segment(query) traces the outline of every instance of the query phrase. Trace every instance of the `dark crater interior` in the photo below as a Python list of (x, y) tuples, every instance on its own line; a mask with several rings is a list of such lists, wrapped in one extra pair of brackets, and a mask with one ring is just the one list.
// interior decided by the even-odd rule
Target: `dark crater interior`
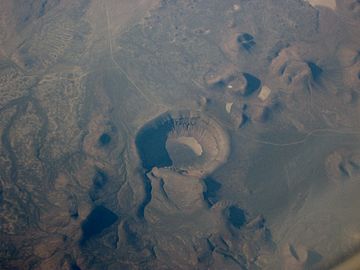
[(238, 34), (237, 41), (241, 48), (245, 49), (246, 51), (250, 51), (256, 44), (256, 43), (253, 36), (251, 34), (247, 33), (243, 33), (239, 35)]
[(234, 206), (230, 206), (227, 211), (228, 212), (227, 214), (229, 223), (236, 228), (240, 229), (246, 222), (246, 216), (244, 210), (241, 209), (241, 208)]
[(99, 137), (99, 141), (98, 139), (100, 145), (103, 146), (104, 146), (108, 145), (111, 141), (112, 138), (111, 137), (108, 133), (104, 133)]
[(174, 121), (169, 117), (162, 117), (149, 123), (142, 128), (139, 132), (137, 136), (135, 141), (138, 151), (139, 155), (141, 159), (143, 168), (150, 170), (154, 167), (167, 167), (172, 165), (172, 161), (166, 149), (166, 143), (167, 137), (169, 133), (174, 127)]
[(82, 224), (81, 229), (82, 227), (82, 238), (80, 242), (81, 245), (85, 244), (88, 240), (97, 235), (98, 235), (104, 230), (109, 227), (118, 220), (118, 215), (117, 215), (106, 207), (100, 205), (95, 207), (86, 218)]

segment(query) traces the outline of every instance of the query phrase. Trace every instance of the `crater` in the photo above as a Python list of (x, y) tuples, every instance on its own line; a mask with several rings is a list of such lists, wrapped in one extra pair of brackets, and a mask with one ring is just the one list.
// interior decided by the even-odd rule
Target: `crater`
[(172, 111), (164, 113), (143, 126), (138, 133), (136, 139), (136, 144), (143, 168), (149, 171), (154, 167), (160, 168), (165, 167), (170, 167), (188, 174), (200, 176), (208, 174), (226, 161), (229, 153), (229, 141), (226, 133), (216, 121), (216, 120), (200, 112), (186, 110), (176, 112)]
[(109, 134), (105, 133), (104, 133), (99, 137), (98, 141), (101, 146), (105, 146), (108, 145), (111, 141), (111, 136)]
[(224, 67), (217, 69), (211, 70), (205, 74), (204, 79), (205, 83), (210, 89), (217, 90), (225, 90), (228, 92), (233, 94), (238, 93), (244, 97), (249, 97), (261, 87), (261, 80), (255, 76), (249, 73), (245, 72), (240, 72), (232, 66)]
[(227, 214), (229, 223), (236, 228), (239, 229), (246, 223), (246, 216), (244, 210), (238, 207), (234, 206), (230, 206)]
[(236, 39), (240, 47), (246, 50), (246, 51), (250, 51), (256, 44), (256, 43), (253, 36), (247, 33), (242, 33), (237, 36), (237, 39)]
[(82, 232), (83, 233), (82, 238), (80, 241), (81, 246), (82, 245), (86, 243), (89, 239), (99, 234), (118, 220), (119, 217), (114, 213), (110, 210), (105, 207), (100, 205), (101, 206), (96, 206), (90, 213), (83, 222), (81, 226)]

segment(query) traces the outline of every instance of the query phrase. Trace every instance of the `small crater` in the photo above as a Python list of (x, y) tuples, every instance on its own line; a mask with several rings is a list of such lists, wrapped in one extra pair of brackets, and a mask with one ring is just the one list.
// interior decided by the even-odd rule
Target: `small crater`
[(236, 40), (238, 44), (239, 44), (241, 48), (245, 49), (246, 51), (250, 51), (256, 44), (256, 43), (253, 36), (248, 33), (243, 33), (239, 35), (238, 35)]
[(228, 220), (231, 225), (238, 229), (240, 229), (246, 222), (246, 216), (244, 210), (235, 206), (230, 206), (228, 209)]
[(90, 213), (83, 222), (81, 226), (82, 232), (82, 238), (80, 241), (81, 245), (85, 244), (88, 240), (99, 234), (109, 227), (118, 220), (118, 216), (113, 212), (107, 208), (103, 206), (96, 206)]
[(104, 146), (108, 145), (111, 141), (112, 140), (111, 136), (107, 133), (103, 133), (99, 138), (98, 141), (100, 146)]

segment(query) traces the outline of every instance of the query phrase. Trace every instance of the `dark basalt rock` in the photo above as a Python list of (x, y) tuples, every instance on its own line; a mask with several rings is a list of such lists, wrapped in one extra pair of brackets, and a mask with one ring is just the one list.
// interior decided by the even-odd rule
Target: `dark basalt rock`
[(159, 121), (155, 121), (143, 127), (141, 131), (137, 134), (136, 143), (140, 157), (142, 161), (143, 166), (146, 170), (150, 170), (154, 167), (166, 167), (172, 165), (172, 161), (170, 158), (165, 146), (168, 134), (174, 128), (174, 124), (173, 119), (170, 118), (166, 119), (159, 119)]
[(93, 179), (93, 185), (90, 190), (89, 193), (89, 195), (92, 201), (95, 201), (99, 199), (99, 193), (100, 193), (102, 188), (104, 187), (108, 180), (108, 176), (107, 175), (104, 171), (100, 170), (97, 170), (95, 175)]
[(228, 220), (230, 224), (236, 228), (240, 229), (246, 222), (246, 217), (245, 213), (242, 209), (235, 206), (230, 206), (228, 209)]
[(259, 89), (261, 85), (261, 80), (254, 76), (254, 75), (247, 73), (243, 73), (244, 76), (247, 82), (246, 89), (244, 95), (246, 97), (252, 95), (255, 91)]
[(93, 183), (94, 187), (98, 188), (102, 188), (106, 183), (108, 181), (108, 177), (106, 173), (104, 171), (98, 170), (97, 171), (93, 179)]
[(313, 79), (316, 83), (319, 80), (323, 72), (323, 69), (313, 62), (307, 62), (308, 65), (311, 71), (312, 80)]
[(241, 118), (242, 116), (241, 122), (239, 126), (239, 128), (243, 128), (244, 127), (250, 123), (250, 118), (246, 113), (242, 113), (242, 114)]
[(131, 228), (129, 223), (127, 222), (125, 223), (124, 224), (124, 228), (123, 226), (126, 236), (126, 240), (128, 244), (137, 250), (141, 250), (142, 248), (141, 242), (139, 237), (137, 233)]
[(81, 226), (81, 228), (83, 233), (82, 238), (80, 242), (81, 245), (85, 244), (88, 240), (104, 231), (105, 229), (109, 227), (118, 220), (119, 217), (113, 212), (107, 208), (103, 206), (96, 206), (90, 213), (84, 221)]
[(217, 193), (220, 189), (222, 185), (211, 177), (208, 177), (204, 179), (204, 182), (206, 186), (206, 191), (203, 192), (204, 198), (204, 199), (208, 204), (210, 206), (214, 205), (217, 201), (218, 203)]
[(143, 180), (145, 192), (145, 197), (142, 203), (141, 204), (138, 209), (137, 214), (139, 218), (144, 218), (144, 214), (145, 208), (149, 202), (150, 202), (152, 197), (151, 192), (152, 194), (152, 188), (151, 183), (147, 176), (146, 177), (146, 173), (143, 177)]
[(76, 263), (72, 263), (74, 264), (71, 264), (71, 270), (81, 270), (81, 269)]
[(110, 143), (112, 139), (110, 135), (106, 133), (104, 133), (99, 137), (98, 141), (101, 146), (105, 146), (109, 144)]
[(241, 48), (245, 49), (246, 51), (250, 51), (256, 44), (256, 43), (253, 36), (247, 33), (243, 33), (238, 36), (237, 39), (236, 39)]
[(75, 219), (78, 218), (79, 214), (78, 213), (78, 205), (75, 197), (73, 196), (69, 196), (68, 201), (68, 209), (70, 216), (70, 217)]

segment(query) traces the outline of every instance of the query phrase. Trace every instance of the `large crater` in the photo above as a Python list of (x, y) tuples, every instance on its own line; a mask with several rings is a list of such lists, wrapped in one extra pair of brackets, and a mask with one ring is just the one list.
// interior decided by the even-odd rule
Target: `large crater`
[(142, 127), (138, 133), (136, 139), (136, 145), (144, 168), (149, 171), (154, 167), (171, 167), (188, 173), (188, 174), (200, 176), (205, 175), (211, 172), (226, 161), (229, 151), (229, 141), (227, 135), (218, 123), (213, 119), (201, 113), (187, 110), (181, 111), (170, 111), (163, 114), (154, 119)]

